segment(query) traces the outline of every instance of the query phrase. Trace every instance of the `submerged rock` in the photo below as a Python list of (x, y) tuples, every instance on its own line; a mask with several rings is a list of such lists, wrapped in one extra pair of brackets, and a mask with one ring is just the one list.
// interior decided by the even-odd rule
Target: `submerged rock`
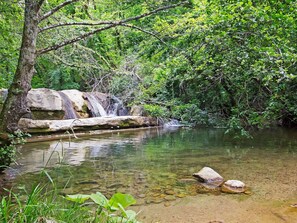
[(246, 191), (246, 187), (244, 183), (238, 180), (229, 180), (227, 181), (223, 184), (221, 190), (223, 191), (221, 192), (228, 193), (244, 193)]
[(212, 185), (219, 186), (223, 183), (224, 180), (223, 177), (211, 168), (209, 167), (203, 167), (198, 173), (194, 173), (193, 175), (199, 182)]

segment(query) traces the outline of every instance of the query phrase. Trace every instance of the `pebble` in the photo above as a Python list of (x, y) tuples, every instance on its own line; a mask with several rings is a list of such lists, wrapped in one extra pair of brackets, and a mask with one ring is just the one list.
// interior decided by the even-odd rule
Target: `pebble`
[(176, 197), (172, 195), (167, 195), (164, 199), (167, 201), (172, 201), (176, 200)]
[(143, 194), (136, 195), (140, 198), (145, 198), (147, 196), (144, 194)]
[(175, 194), (174, 190), (167, 190), (166, 189), (165, 194), (170, 195), (174, 195)]

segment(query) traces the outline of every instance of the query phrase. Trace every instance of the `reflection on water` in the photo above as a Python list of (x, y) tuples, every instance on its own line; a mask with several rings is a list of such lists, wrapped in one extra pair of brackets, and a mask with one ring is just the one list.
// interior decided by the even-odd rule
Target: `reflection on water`
[(276, 129), (255, 132), (253, 139), (240, 140), (224, 135), (224, 131), (219, 129), (154, 129), (121, 132), (68, 141), (59, 141), (39, 143), (31, 143), (24, 145), (19, 148), (20, 155), (17, 161), (19, 165), (7, 170), (6, 175), (11, 177), (12, 184), (29, 186), (39, 181), (49, 181), (47, 177), (38, 172), (45, 167), (48, 173), (57, 185), (67, 194), (77, 193), (102, 192), (108, 196), (117, 191), (134, 195), (140, 204), (149, 203), (156, 203), (173, 200), (185, 196), (197, 194), (195, 186), (190, 180), (192, 173), (199, 171), (203, 166), (210, 166), (220, 173), (226, 179), (237, 179), (243, 181), (251, 188), (252, 194), (249, 199), (261, 200), (265, 199), (282, 200), (297, 200), (297, 170), (296, 166), (297, 156), (297, 132), (292, 130)]

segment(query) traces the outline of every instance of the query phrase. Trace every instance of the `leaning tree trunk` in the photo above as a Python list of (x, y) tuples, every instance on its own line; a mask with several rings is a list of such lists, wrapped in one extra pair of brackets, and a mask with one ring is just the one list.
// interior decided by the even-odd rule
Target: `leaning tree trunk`
[(0, 136), (3, 140), (5, 133), (11, 133), (15, 132), (18, 128), (18, 123), (21, 117), (30, 111), (27, 105), (27, 96), (28, 92), (31, 88), (31, 81), (35, 71), (34, 67), (36, 59), (36, 43), (38, 31), (39, 7), (40, 7), (36, 0), (25, 0), (25, 8), (24, 27), (23, 31), (22, 42), (17, 68), (13, 81), (8, 91), (8, 94), (1, 113), (0, 116)]

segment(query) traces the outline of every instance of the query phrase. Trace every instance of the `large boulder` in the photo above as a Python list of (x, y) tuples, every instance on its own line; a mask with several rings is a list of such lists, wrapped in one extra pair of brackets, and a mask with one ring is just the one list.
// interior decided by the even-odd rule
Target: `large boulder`
[(71, 89), (73, 90), (64, 90), (60, 92), (62, 92), (71, 100), (73, 107), (77, 114), (78, 114), (79, 118), (88, 118), (89, 116), (87, 104), (84, 98), (84, 93), (77, 90)]
[(31, 113), (31, 118), (34, 119), (39, 119), (56, 120), (56, 119), (60, 120), (64, 118), (65, 112), (63, 108), (63, 101), (61, 97), (57, 91), (49, 89), (43, 88), (39, 88), (41, 89), (33, 89), (28, 92), (28, 106), (30, 107)]
[(193, 175), (199, 182), (211, 185), (220, 186), (224, 181), (223, 177), (211, 168), (209, 167), (204, 167), (198, 172), (193, 174)]

